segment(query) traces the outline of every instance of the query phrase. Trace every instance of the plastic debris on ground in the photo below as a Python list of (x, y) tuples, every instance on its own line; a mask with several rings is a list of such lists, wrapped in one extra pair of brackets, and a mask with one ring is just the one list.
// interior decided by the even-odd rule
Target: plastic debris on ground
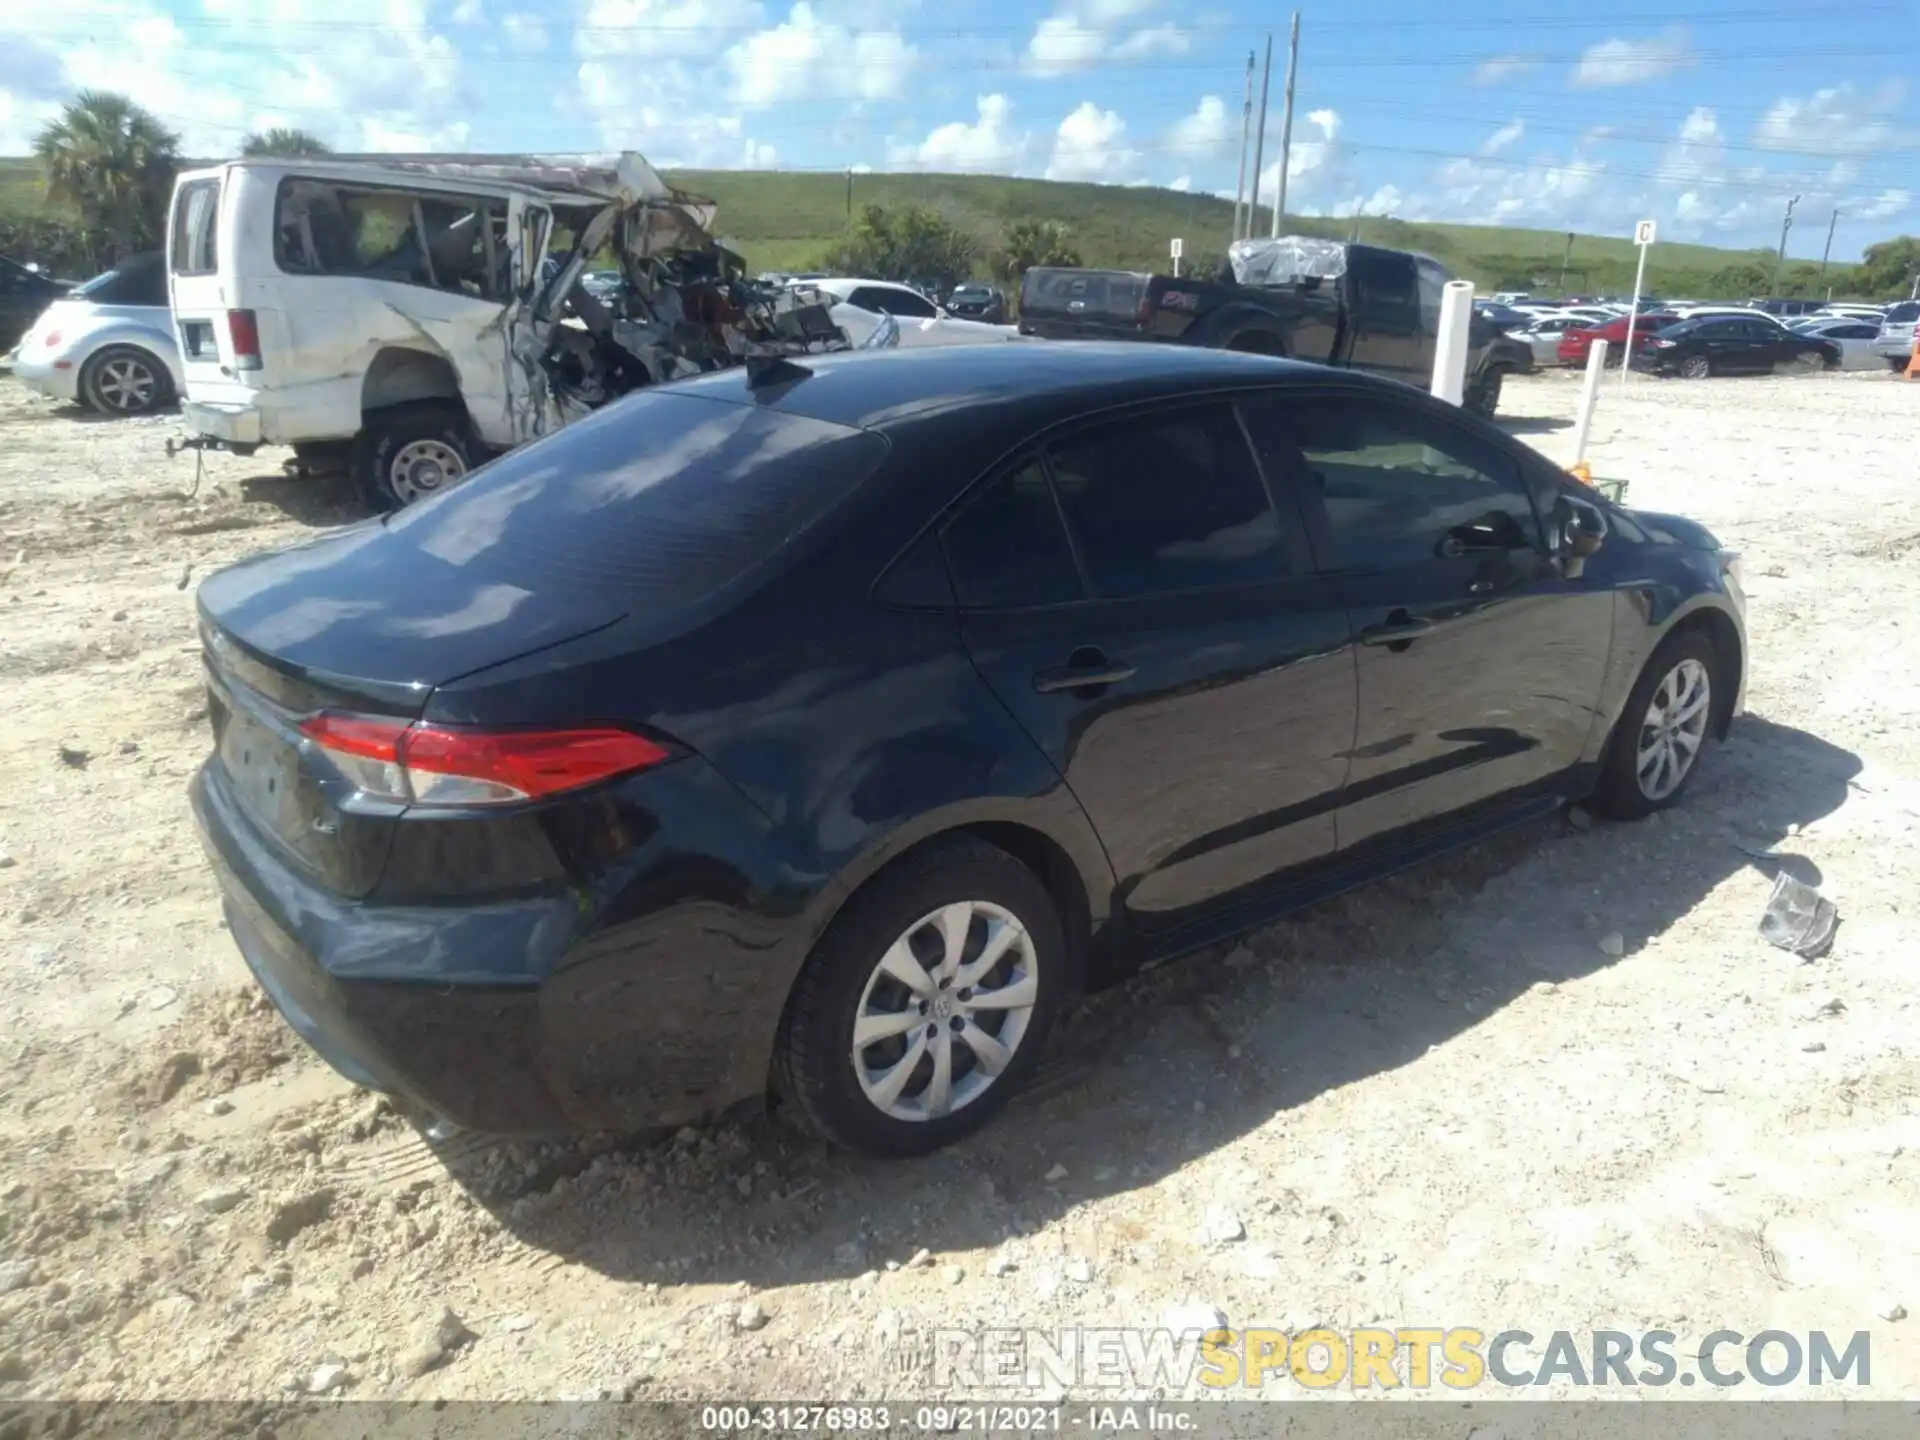
[(1819, 958), (1830, 948), (1839, 917), (1835, 906), (1812, 887), (1783, 872), (1778, 875), (1760, 922), (1760, 933), (1770, 944), (1809, 959)]

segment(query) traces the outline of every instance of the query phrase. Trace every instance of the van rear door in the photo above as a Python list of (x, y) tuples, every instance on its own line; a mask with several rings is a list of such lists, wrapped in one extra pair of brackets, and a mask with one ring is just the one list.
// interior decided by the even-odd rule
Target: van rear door
[(248, 391), (235, 377), (228, 317), (228, 306), (236, 303), (221, 275), (221, 210), (227, 171), (223, 168), (184, 173), (175, 186), (168, 232), (169, 295), (179, 344), (188, 400), (215, 403), (245, 400)]

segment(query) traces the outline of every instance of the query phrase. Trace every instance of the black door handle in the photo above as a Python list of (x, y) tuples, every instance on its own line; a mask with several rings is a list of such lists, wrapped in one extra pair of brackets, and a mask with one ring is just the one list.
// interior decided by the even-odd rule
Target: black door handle
[(1126, 680), (1136, 673), (1136, 666), (1109, 657), (1096, 647), (1083, 647), (1074, 651), (1066, 665), (1038, 669), (1033, 676), (1034, 689), (1041, 693), (1053, 693), (1105, 686)]
[(1383, 623), (1362, 629), (1358, 636), (1361, 643), (1372, 646), (1384, 646), (1395, 653), (1404, 652), (1415, 639), (1432, 634), (1438, 628), (1432, 620), (1413, 616), (1402, 607), (1392, 610)]

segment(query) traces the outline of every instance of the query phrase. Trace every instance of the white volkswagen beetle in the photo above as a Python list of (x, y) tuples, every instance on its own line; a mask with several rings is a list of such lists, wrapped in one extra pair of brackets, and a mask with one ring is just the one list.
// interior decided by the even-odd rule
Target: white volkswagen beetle
[(39, 393), (111, 416), (142, 415), (171, 406), (183, 390), (184, 378), (169, 306), (163, 255), (155, 252), (135, 256), (53, 301), (23, 337), (12, 359), (14, 376)]

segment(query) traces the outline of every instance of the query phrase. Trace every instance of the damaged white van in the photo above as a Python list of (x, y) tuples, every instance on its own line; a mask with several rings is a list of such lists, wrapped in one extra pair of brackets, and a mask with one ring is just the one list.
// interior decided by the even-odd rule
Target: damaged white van
[[(171, 305), (185, 374), (183, 446), (250, 452), (261, 445), (289, 445), (305, 463), (346, 462), (375, 506), (395, 509), (444, 487), (490, 456), (542, 435), (639, 386), (764, 357), (787, 357), (849, 346), (827, 296), (749, 283), (740, 260), (711, 237), (712, 205), (669, 186), (641, 156), (628, 154), (572, 160), (506, 156), (385, 156), (239, 160), (181, 175), (174, 190), (167, 248)], [(576, 284), (589, 265), (610, 253), (626, 281), (613, 296)]]

